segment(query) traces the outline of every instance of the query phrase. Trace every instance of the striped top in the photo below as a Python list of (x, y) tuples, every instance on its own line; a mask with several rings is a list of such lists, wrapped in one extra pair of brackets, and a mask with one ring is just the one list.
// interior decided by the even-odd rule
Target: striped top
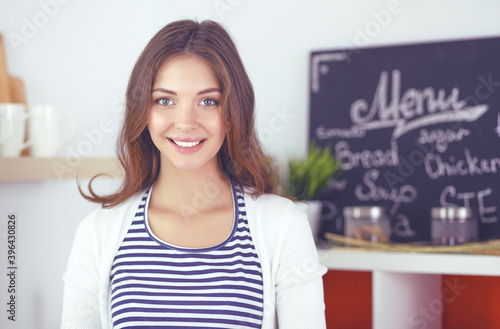
[(235, 206), (235, 217), (232, 231), (228, 238), (220, 244), (209, 248), (183, 248), (168, 244), (156, 237), (150, 229), (147, 218), (150, 190), (145, 193), (134, 219), (114, 259), (111, 274), (111, 312), (113, 328), (215, 328), (219, 329), (240, 328), (261, 328), (263, 307), (263, 292), (261, 266), (250, 233), (246, 216), (244, 197), (241, 187), (233, 183), (233, 202)]

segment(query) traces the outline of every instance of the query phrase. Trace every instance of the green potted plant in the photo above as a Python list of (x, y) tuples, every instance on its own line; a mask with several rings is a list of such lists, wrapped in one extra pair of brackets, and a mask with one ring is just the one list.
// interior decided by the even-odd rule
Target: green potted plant
[(331, 151), (329, 147), (322, 148), (317, 146), (311, 142), (306, 158), (293, 158), (288, 161), (288, 172), (286, 176), (281, 178), (281, 187), (284, 194), (297, 199), (296, 205), (307, 213), (314, 237), (318, 235), (321, 210), (321, 201), (318, 200), (326, 187), (337, 178), (340, 173), (340, 165)]

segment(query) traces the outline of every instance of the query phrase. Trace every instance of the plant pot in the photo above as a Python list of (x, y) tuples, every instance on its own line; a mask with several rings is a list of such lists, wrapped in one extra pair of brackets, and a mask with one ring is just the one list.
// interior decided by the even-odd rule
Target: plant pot
[(307, 214), (312, 233), (315, 239), (318, 237), (320, 225), (321, 218), (322, 202), (317, 200), (310, 200), (312, 201), (295, 202), (296, 206)]

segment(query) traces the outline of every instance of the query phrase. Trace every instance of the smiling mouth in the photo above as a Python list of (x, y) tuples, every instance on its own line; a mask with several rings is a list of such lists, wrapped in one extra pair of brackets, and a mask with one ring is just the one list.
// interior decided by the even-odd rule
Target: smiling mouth
[(186, 142), (176, 141), (172, 139), (170, 139), (170, 141), (179, 146), (185, 148), (190, 148), (198, 145), (205, 141), (205, 139), (203, 139), (197, 142)]

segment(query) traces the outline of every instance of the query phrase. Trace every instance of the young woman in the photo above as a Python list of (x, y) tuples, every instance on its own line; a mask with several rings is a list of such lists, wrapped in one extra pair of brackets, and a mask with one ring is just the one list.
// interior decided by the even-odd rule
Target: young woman
[(89, 185), (90, 195), (85, 198), (103, 205), (79, 224), (64, 279), (65, 283), (62, 328), (243, 328), (318, 329), (325, 328), (322, 276), (326, 270), (318, 261), (315, 246), (306, 217), (291, 201), (278, 195), (272, 169), (259, 144), (254, 127), (254, 92), (236, 48), (227, 32), (213, 21), (196, 22), (187, 20), (171, 23), (158, 32), (145, 48), (132, 72), (127, 91), (126, 115), (118, 145), (119, 158), (125, 170), (125, 179), (118, 192), (108, 196), (98, 196)]

